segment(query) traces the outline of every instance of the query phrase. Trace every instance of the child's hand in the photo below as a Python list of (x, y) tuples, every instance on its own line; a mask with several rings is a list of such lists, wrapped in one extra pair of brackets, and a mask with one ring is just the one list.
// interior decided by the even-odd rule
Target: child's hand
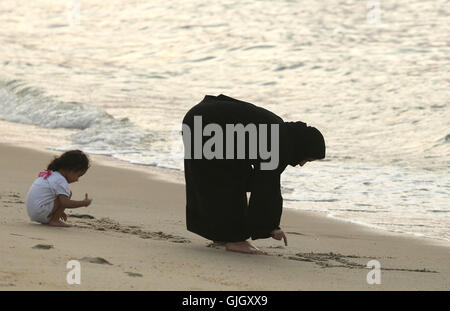
[(280, 229), (276, 229), (271, 232), (272, 239), (273, 238), (279, 240), (283, 239), (286, 247), (287, 245), (287, 239), (285, 233)]
[(86, 207), (90, 205), (92, 201), (93, 200), (88, 198), (88, 194), (86, 192), (85, 197), (84, 201), (83, 199), (84, 202)]

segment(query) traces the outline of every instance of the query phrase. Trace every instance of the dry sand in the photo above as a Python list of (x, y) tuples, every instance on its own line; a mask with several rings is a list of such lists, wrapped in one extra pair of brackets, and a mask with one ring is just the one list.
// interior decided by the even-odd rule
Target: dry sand
[[(28, 218), (24, 201), (28, 190), (37, 175), (48, 163), (55, 152), (34, 150), (0, 143), (1, 158), (0, 163), (0, 290), (450, 290), (450, 248), (448, 243), (394, 233), (383, 232), (310, 213), (284, 210), (281, 225), (288, 236), (288, 247), (273, 239), (258, 240), (253, 243), (270, 254), (266, 256), (259, 256), (228, 252), (224, 248), (211, 246), (209, 241), (187, 231), (185, 224), (185, 192), (183, 185), (156, 179), (147, 173), (103, 164), (94, 157), (91, 169), (76, 184), (72, 184), (73, 199), (82, 199), (86, 191), (94, 200), (91, 207), (69, 210), (69, 222), (75, 225), (71, 228), (55, 228), (33, 223)], [(66, 283), (67, 262), (74, 259), (81, 262), (81, 285), (70, 285)], [(369, 285), (366, 280), (370, 270), (365, 266), (373, 258), (381, 263), (381, 284)]]

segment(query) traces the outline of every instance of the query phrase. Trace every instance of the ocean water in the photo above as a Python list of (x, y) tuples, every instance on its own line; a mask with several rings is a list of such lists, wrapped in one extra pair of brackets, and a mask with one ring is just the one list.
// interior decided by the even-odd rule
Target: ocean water
[(57, 150), (80, 148), (90, 153), (105, 155), (137, 165), (147, 165), (183, 171), (182, 142), (177, 132), (185, 112), (203, 99), (204, 95), (224, 94), (256, 104), (272, 111), (287, 121), (301, 120), (322, 130), (327, 144), (327, 158), (298, 168), (289, 167), (281, 177), (286, 207), (325, 213), (329, 216), (386, 230), (403, 232), (450, 241), (450, 8), (447, 0), (351, 1), (254, 0), (250, 1), (130, 1), (122, 0), (100, 1), (55, 0), (31, 1), (0, 1), (0, 115), (2, 134), (0, 140), (14, 143), (31, 142)]

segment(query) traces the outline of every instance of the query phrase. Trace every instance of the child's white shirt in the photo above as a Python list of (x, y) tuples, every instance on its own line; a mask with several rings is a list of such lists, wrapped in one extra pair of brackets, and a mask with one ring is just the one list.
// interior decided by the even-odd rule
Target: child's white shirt
[(42, 177), (37, 178), (29, 189), (26, 200), (27, 211), (32, 221), (37, 221), (43, 223), (47, 223), (51, 220), (47, 218), (53, 209), (54, 202), (58, 195), (63, 195), (70, 196), (70, 189), (67, 180), (58, 171), (52, 171), (50, 176), (46, 179)]

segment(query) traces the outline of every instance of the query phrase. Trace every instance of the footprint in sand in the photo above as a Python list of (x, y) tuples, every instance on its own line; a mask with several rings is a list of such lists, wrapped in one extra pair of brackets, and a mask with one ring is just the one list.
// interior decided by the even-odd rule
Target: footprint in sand
[(31, 248), (36, 249), (42, 249), (47, 250), (53, 248), (53, 245), (42, 244), (38, 244), (34, 246)]
[(87, 262), (91, 263), (102, 264), (113, 265), (110, 262), (103, 258), (99, 257), (84, 257), (79, 260), (81, 261)]
[(76, 218), (74, 224), (76, 227), (92, 229), (100, 231), (112, 232), (116, 232), (129, 234), (136, 235), (143, 239), (167, 240), (174, 243), (190, 243), (190, 241), (183, 237), (167, 234), (161, 231), (156, 232), (150, 231), (146, 231), (141, 229), (137, 226), (129, 226), (123, 225), (111, 219), (107, 218), (96, 219), (92, 216), (88, 215), (83, 215), (71, 214), (67, 216), (71, 218)]
[(143, 275), (139, 273), (129, 272), (124, 272), (127, 274), (131, 277), (143, 277)]

